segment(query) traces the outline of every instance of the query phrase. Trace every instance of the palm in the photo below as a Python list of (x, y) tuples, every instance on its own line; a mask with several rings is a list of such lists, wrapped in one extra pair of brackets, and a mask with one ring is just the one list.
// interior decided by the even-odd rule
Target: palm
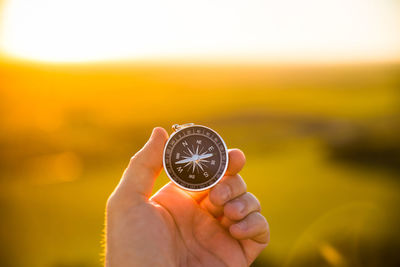
[[(249, 262), (255, 260), (247, 256), (244, 249), (250, 245), (258, 245), (256, 242), (248, 240), (244, 241), (239, 241), (233, 238), (225, 228), (221, 225), (220, 221), (216, 219), (204, 209), (200, 207), (199, 203), (193, 198), (170, 183), (155, 195), (151, 200), (160, 205), (153, 205), (150, 207), (157, 212), (163, 214), (157, 224), (161, 224), (166, 232), (170, 233), (170, 238), (155, 240), (156, 243), (160, 244), (164, 243), (164, 247), (177, 248), (171, 252), (181, 261), (179, 265), (192, 266), (245, 266)], [(160, 230), (150, 228), (149, 231)], [(167, 245), (167, 240), (173, 241)]]
[(189, 193), (180, 189), (172, 183), (168, 184), (150, 198), (155, 178), (159, 175), (162, 167), (162, 156), (163, 148), (167, 138), (167, 133), (161, 128), (156, 128), (148, 142), (132, 159), (119, 184), (108, 200), (107, 205), (106, 230), (106, 267), (141, 266), (245, 266), (251, 264), (266, 245), (269, 239), (268, 223), (260, 213), (260, 204), (256, 197), (247, 191), (244, 180), (237, 174), (243, 166), (245, 161), (243, 153), (238, 150), (230, 150), (229, 155), (229, 165), (224, 177), (220, 180), (218, 184), (207, 192), (197, 193)]

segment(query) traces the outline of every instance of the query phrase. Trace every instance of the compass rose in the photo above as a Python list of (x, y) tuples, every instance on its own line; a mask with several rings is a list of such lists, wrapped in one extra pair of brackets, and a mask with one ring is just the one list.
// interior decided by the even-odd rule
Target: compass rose
[(193, 151), (188, 147), (186, 147), (188, 151), (184, 151), (182, 152), (188, 156), (181, 156), (184, 158), (181, 160), (176, 162), (176, 164), (185, 164), (183, 168), (187, 167), (192, 170), (190, 171), (193, 173), (199, 169), (204, 170), (205, 165), (206, 167), (206, 163), (211, 162), (205, 159), (212, 157), (213, 155), (212, 153), (208, 153), (207, 149), (203, 152), (202, 153), (203, 147), (200, 147), (200, 152), (199, 150), (199, 146), (198, 144), (195, 151), (193, 145), (192, 147)]
[(175, 184), (184, 189), (194, 191), (199, 191), (207, 189), (216, 184), (223, 176), (227, 168), (228, 162), (228, 153), (226, 145), (220, 136), (213, 130), (205, 126), (190, 124), (178, 125), (173, 127), (175, 132), (171, 135), (164, 147), (163, 165), (167, 175)]

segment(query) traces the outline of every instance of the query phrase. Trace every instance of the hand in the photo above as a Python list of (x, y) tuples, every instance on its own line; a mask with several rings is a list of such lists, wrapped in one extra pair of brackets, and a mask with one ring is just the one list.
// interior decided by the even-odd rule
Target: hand
[(250, 193), (246, 192), (246, 185), (238, 173), (244, 165), (245, 158), (242, 152), (236, 149), (229, 151), (229, 164), (226, 174), (216, 186), (209, 190), (201, 192), (191, 192), (182, 190), (170, 182), (150, 198), (154, 181), (161, 171), (163, 150), (168, 135), (163, 128), (155, 128), (148, 142), (131, 160), (119, 184), (111, 195), (107, 203), (106, 218), (106, 250), (105, 263), (107, 267), (144, 266), (249, 266), (266, 246), (269, 240), (269, 229), (267, 221), (260, 213), (260, 202)]

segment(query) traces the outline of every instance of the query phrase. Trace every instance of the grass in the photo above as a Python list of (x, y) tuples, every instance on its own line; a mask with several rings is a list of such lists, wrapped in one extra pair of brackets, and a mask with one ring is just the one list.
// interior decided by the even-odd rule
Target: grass
[[(247, 164), (242, 173), (251, 192), (258, 196), (271, 226), (271, 243), (256, 262), (256, 266), (359, 266), (395, 266), (395, 253), (400, 235), (396, 229), (399, 218), (395, 211), (400, 200), (398, 171), (381, 163), (374, 153), (369, 159), (378, 164), (369, 164), (345, 157), (335, 156), (335, 151), (344, 147), (358, 148), (354, 146), (360, 135), (369, 134), (368, 144), (373, 143), (380, 147), (393, 147), (399, 140), (396, 134), (386, 135), (398, 131), (400, 69), (395, 65), (330, 66), (319, 67), (291, 66), (184, 66), (93, 65), (61, 66), (37, 65), (8, 62), (0, 65), (0, 148), (0, 207), (2, 214), (0, 237), (2, 251), (0, 257), (2, 266), (99, 266), (105, 201), (116, 184), (129, 158), (145, 141), (153, 126), (159, 125), (169, 128), (173, 123), (194, 122), (207, 125), (218, 131), (230, 147), (240, 147), (247, 155)], [(156, 183), (156, 190), (168, 180), (164, 172)], [(364, 264), (363, 259), (369, 259), (369, 265)]]

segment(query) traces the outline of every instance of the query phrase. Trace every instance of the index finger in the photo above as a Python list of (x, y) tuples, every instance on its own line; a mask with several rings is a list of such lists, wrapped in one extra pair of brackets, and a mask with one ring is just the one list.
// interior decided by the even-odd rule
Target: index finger
[(239, 149), (229, 149), (228, 151), (228, 155), (229, 159), (228, 162), (228, 166), (226, 172), (224, 176), (231, 176), (235, 175), (244, 167), (246, 160), (244, 153)]
[[(228, 166), (224, 176), (232, 176), (237, 174), (244, 166), (246, 161), (244, 153), (239, 149), (229, 149), (228, 152)], [(204, 199), (209, 192), (209, 189), (204, 191), (196, 192), (187, 191), (188, 194), (197, 201), (199, 202)]]

